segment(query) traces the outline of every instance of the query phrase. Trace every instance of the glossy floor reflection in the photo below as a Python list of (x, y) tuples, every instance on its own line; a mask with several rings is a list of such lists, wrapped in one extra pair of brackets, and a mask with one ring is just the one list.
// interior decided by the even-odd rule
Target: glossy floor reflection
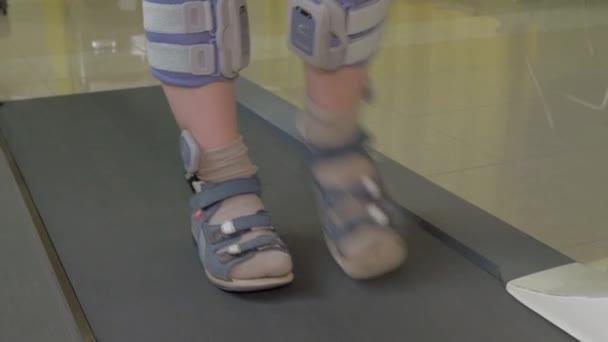
[[(608, 159), (605, 151), (608, 145), (608, 4), (600, 0), (565, 1), (457, 0), (395, 0), (382, 48), (372, 68), (376, 100), (364, 109), (364, 123), (375, 135), (375, 146), (382, 152), (422, 175), (575, 259), (586, 262), (608, 258), (608, 212), (605, 208), (608, 201)], [(11, 5), (9, 17), (0, 17), (0, 100), (67, 94), (157, 84), (149, 75), (145, 59), (139, 0), (97, 1), (72, 0), (8, 0)], [(253, 40), (253, 63), (242, 75), (291, 102), (298, 103), (302, 92), (302, 75), (299, 61), (288, 52), (284, 42), (284, 1), (256, 0), (256, 6), (250, 6)]]

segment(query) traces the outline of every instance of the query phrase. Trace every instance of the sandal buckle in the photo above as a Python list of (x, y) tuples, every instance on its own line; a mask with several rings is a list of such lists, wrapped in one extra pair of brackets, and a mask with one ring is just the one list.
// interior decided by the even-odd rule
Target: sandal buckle
[(365, 188), (374, 199), (378, 199), (382, 197), (382, 193), (379, 187), (369, 176), (366, 175), (361, 177), (361, 179), (362, 183)]
[(237, 255), (241, 253), (241, 249), (239, 245), (237, 244), (232, 244), (234, 245), (230, 245), (227, 250), (227, 253), (231, 255)]
[(389, 219), (387, 215), (377, 206), (373, 204), (371, 204), (367, 206), (368, 215), (369, 214), (379, 225), (383, 226), (387, 226), (388, 225), (390, 220)]
[(225, 221), (225, 222), (221, 224), (221, 232), (226, 235), (230, 235), (235, 233), (236, 231), (236, 229), (233, 222), (231, 221)]
[(198, 180), (194, 180), (190, 182), (190, 184), (195, 193), (199, 193), (203, 190), (202, 189), (204, 182)]

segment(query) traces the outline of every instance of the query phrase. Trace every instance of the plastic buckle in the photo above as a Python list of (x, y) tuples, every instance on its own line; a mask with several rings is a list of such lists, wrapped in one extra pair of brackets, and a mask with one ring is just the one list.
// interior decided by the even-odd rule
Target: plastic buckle
[(184, 24), (187, 32), (203, 32), (211, 30), (212, 26), (211, 17), (211, 10), (209, 2), (192, 1), (190, 2), (186, 2), (182, 5), (183, 7)]
[(378, 185), (368, 176), (362, 176), (361, 179), (362, 183), (364, 187), (372, 197), (374, 199), (379, 199), (382, 197), (382, 193)]
[(226, 235), (230, 235), (235, 233), (236, 231), (236, 229), (232, 221), (225, 221), (225, 222), (221, 224), (221, 232)]
[(235, 255), (237, 255), (241, 253), (241, 250), (240, 245), (236, 244), (232, 244), (234, 245), (230, 245), (227, 249), (227, 253), (234, 256)]
[(189, 51), (190, 63), (191, 70), (194, 75), (213, 75), (215, 71), (215, 53), (213, 45), (209, 44), (201, 44), (197, 45), (193, 45), (189, 47)]
[(373, 204), (369, 204), (367, 207), (368, 214), (381, 226), (385, 226), (389, 224), (391, 222), (390, 221), (388, 217), (379, 207)]

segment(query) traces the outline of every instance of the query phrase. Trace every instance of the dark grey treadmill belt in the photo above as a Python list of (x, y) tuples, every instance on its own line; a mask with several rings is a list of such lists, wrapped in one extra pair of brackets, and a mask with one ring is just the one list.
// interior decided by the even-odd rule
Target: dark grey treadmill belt
[(100, 341), (467, 341), (572, 341), (568, 336), (512, 299), (499, 282), (423, 231), (415, 228), (410, 231), (411, 256), (407, 267), (391, 276), (371, 282), (353, 282), (340, 272), (325, 248), (301, 157), (302, 148), (254, 114), (240, 107), (240, 123), (265, 186), (264, 198), (276, 224), (290, 245), (295, 259), (296, 283), (281, 290), (245, 295), (232, 295), (218, 290), (207, 282), (199, 264), (188, 228), (188, 189), (182, 178), (182, 171), (177, 149), (178, 132), (159, 88), (146, 88), (9, 103), (2, 111), (1, 126), (96, 337)]

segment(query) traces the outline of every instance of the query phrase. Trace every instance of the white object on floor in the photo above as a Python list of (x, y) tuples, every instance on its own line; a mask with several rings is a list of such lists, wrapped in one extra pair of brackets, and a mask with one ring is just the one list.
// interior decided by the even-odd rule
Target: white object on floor
[(507, 291), (525, 305), (579, 340), (585, 342), (608, 342), (608, 274), (578, 263), (573, 263), (513, 280), (507, 284)]

